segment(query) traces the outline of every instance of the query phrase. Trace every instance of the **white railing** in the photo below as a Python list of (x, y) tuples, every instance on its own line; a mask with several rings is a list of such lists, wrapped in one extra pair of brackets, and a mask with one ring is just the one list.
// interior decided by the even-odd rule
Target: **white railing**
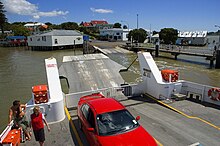
[(1, 145), (3, 141), (11, 129), (13, 125), (14, 121), (13, 123), (13, 119), (10, 123), (4, 130), (0, 135), (0, 143)]
[[(118, 100), (125, 99), (127, 97), (131, 97), (132, 95), (132, 90), (134, 86), (136, 86), (136, 84), (134, 85), (125, 85), (117, 87), (112, 87), (100, 89), (87, 91), (80, 92), (74, 93), (66, 94), (65, 99), (65, 104), (67, 108), (72, 108), (77, 107), (78, 102), (80, 98), (81, 97), (87, 95), (89, 95), (95, 93), (100, 93), (104, 95), (105, 97), (109, 97), (114, 98)], [(123, 93), (125, 92), (131, 92), (130, 93), (129, 95), (126, 93), (125, 94), (129, 96), (127, 96), (126, 97)], [(130, 91), (126, 91), (128, 87), (129, 89), (130, 87)]]
[(212, 88), (218, 88), (216, 87), (211, 86), (195, 83), (187, 81), (184, 81), (183, 84), (181, 91), (181, 93), (187, 95), (187, 96), (189, 99), (191, 94), (193, 96), (191, 97), (197, 96), (201, 97), (200, 100), (206, 102), (211, 103), (216, 105), (220, 105), (220, 101), (215, 101), (211, 99), (208, 95), (208, 91)]

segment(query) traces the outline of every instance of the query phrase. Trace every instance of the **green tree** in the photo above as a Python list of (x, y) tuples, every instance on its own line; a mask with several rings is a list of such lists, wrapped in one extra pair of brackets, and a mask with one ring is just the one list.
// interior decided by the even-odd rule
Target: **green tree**
[(0, 0), (0, 27), (3, 35), (4, 33), (4, 26), (7, 21), (7, 19), (5, 15), (6, 10), (5, 12), (4, 7), (4, 6), (2, 2)]
[(30, 35), (30, 31), (25, 27), (23, 26), (25, 25), (19, 24), (12, 24), (11, 28), (13, 31), (15, 36), (29, 36)]
[(79, 27), (77, 23), (73, 22), (64, 22), (66, 23), (62, 23), (61, 26), (62, 29), (71, 30), (78, 30)]
[(129, 32), (128, 37), (128, 38), (130, 41), (132, 36), (132, 40), (136, 42), (143, 43), (145, 40), (147, 36), (147, 32), (143, 29), (141, 28), (139, 29), (135, 29)]
[(121, 28), (121, 24), (119, 23), (115, 23), (113, 26), (113, 28)]
[(163, 28), (159, 33), (159, 37), (162, 42), (166, 44), (172, 44), (170, 43), (175, 44), (178, 37), (178, 31), (176, 29), (172, 28)]

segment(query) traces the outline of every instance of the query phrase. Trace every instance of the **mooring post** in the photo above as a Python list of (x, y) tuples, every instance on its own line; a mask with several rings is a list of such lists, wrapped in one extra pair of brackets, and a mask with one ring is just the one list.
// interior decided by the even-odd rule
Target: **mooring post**
[(175, 54), (175, 60), (177, 60), (177, 58), (178, 54)]
[(220, 50), (216, 50), (216, 61), (215, 68), (218, 69), (220, 68)]
[(212, 69), (214, 62), (213, 56), (210, 60), (210, 68)]
[(155, 57), (159, 57), (159, 40), (157, 40), (155, 47)]

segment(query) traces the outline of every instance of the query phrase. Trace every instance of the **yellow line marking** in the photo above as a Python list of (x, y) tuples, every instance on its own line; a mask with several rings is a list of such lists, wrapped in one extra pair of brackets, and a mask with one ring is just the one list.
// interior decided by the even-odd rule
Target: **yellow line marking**
[(163, 146), (158, 140), (154, 138), (158, 146)]
[(174, 108), (173, 107), (166, 104), (161, 101), (158, 100), (151, 96), (152, 95), (144, 94), (147, 96), (159, 103), (173, 110), (174, 111), (175, 111), (180, 114), (186, 117), (191, 119), (195, 119), (203, 122), (219, 130), (220, 130), (220, 127), (217, 126), (209, 122), (198, 117), (192, 116), (190, 116)]
[(66, 105), (64, 108), (68, 119), (69, 121), (73, 131), (76, 137), (77, 141), (79, 145), (79, 146), (83, 146), (82, 142), (75, 127), (72, 121), (72, 119), (67, 108), (66, 109)]

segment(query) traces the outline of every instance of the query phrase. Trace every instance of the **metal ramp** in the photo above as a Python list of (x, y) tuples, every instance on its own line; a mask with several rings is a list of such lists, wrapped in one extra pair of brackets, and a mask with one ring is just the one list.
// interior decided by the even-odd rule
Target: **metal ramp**
[(69, 94), (66, 95), (66, 103), (67, 107), (76, 107), (78, 101), (81, 96), (90, 94), (96, 92), (102, 92), (105, 96), (109, 97), (116, 96), (114, 97), (119, 97), (121, 99), (126, 98), (123, 94), (120, 85), (124, 83), (124, 81), (120, 74), (119, 75), (119, 70), (124, 69), (126, 68), (123, 66), (113, 61), (109, 58), (106, 56), (102, 54), (85, 54), (87, 55), (71, 56), (65, 56), (63, 59), (63, 63), (60, 67), (59, 69), (59, 73), (60, 77), (65, 78), (66, 78), (69, 86)]

